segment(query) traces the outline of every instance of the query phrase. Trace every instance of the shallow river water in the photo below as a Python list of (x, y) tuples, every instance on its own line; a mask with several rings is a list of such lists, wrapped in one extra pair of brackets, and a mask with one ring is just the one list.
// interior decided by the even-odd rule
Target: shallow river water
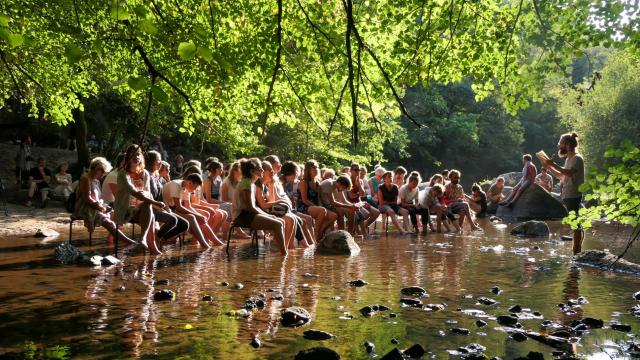
[[(507, 308), (515, 304), (541, 313), (544, 318), (567, 324), (586, 316), (605, 320), (605, 329), (590, 330), (577, 344), (577, 354), (590, 359), (628, 358), (628, 354), (620, 344), (633, 338), (640, 328), (640, 322), (627, 312), (636, 302), (631, 295), (640, 289), (640, 277), (609, 273), (594, 269), (576, 267), (570, 262), (571, 243), (554, 240), (569, 229), (551, 221), (551, 239), (521, 239), (509, 235), (510, 226), (483, 221), (484, 232), (458, 235), (397, 236), (391, 233), (378, 239), (358, 241), (363, 252), (352, 258), (315, 255), (310, 251), (294, 250), (284, 259), (274, 248), (255, 255), (248, 240), (232, 242), (230, 259), (221, 248), (203, 252), (193, 245), (165, 246), (165, 254), (155, 258), (132, 248), (120, 255), (124, 265), (100, 268), (56, 264), (52, 259), (53, 248), (67, 237), (49, 241), (31, 238), (0, 238), (0, 353), (19, 350), (26, 340), (42, 346), (68, 345), (73, 358), (248, 359), (292, 359), (300, 350), (323, 345), (335, 350), (345, 359), (365, 359), (383, 355), (395, 347), (402, 349), (419, 342), (427, 351), (425, 358), (447, 359), (456, 357), (450, 351), (471, 343), (484, 344), (487, 355), (510, 360), (536, 350), (551, 360), (554, 349), (531, 339), (521, 342), (512, 341), (491, 316), (508, 314)], [(585, 248), (609, 248), (615, 253), (625, 245), (628, 233), (611, 226), (603, 226), (587, 236)], [(443, 311), (430, 312), (419, 308), (402, 307), (400, 289), (412, 285), (423, 286), (431, 295), (422, 302), (448, 305)], [(312, 315), (312, 322), (303, 328), (283, 328), (278, 321), (281, 309), (293, 305), (305, 307)], [(266, 307), (246, 318), (229, 315), (233, 310), (242, 309), (246, 298), (266, 294)], [(86, 250), (108, 251), (103, 232), (97, 236), (93, 247), (88, 246), (86, 233), (79, 225), (73, 243)], [(565, 315), (557, 304), (583, 296), (590, 302), (575, 309), (576, 315)], [(319, 329), (335, 334), (337, 338), (324, 341), (305, 340), (301, 335), (307, 329)], [(393, 309), (368, 318), (361, 315), (358, 310), (369, 304), (383, 304)], [(153, 293), (164, 288), (176, 291), (175, 301), (153, 301)], [(612, 321), (632, 325), (631, 334), (606, 328)], [(543, 319), (520, 320), (526, 329), (538, 331)], [(476, 304), (480, 295), (495, 299), (500, 303), (493, 306)], [(345, 284), (352, 279), (364, 279), (369, 285), (357, 288)], [(249, 345), (253, 335), (259, 335), (263, 346), (256, 350)], [(640, 252), (633, 247), (626, 259), (640, 262)], [(363, 344), (366, 340), (375, 344), (374, 355), (367, 354)], [(453, 334), (451, 328), (469, 328), (470, 335)], [(504, 292), (495, 296), (489, 289), (498, 285)], [(489, 325), (478, 329), (475, 321), (484, 319)], [(169, 285), (153, 285), (156, 281), (167, 279)], [(213, 302), (202, 301), (203, 295), (212, 295)], [(271, 300), (278, 293), (284, 297), (283, 301)], [(481, 310), (487, 314), (479, 316), (470, 309)], [(242, 283), (245, 288), (235, 289), (236, 283)], [(399, 346), (390, 342), (393, 337), (399, 341)]]

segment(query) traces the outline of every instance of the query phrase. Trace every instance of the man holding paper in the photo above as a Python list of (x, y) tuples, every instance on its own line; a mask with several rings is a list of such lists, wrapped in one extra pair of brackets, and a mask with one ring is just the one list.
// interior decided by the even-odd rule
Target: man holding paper
[[(561, 197), (565, 206), (569, 212), (573, 211), (578, 212), (581, 206), (582, 199), (582, 195), (578, 188), (584, 183), (585, 174), (583, 156), (577, 152), (578, 142), (578, 135), (574, 132), (561, 135), (558, 145), (558, 156), (567, 158), (563, 167), (556, 164), (550, 159), (543, 160), (543, 167), (547, 169), (549, 173), (559, 179), (563, 184), (561, 192)], [(574, 255), (580, 252), (582, 243), (584, 239), (584, 229), (578, 229), (573, 231), (573, 253)]]

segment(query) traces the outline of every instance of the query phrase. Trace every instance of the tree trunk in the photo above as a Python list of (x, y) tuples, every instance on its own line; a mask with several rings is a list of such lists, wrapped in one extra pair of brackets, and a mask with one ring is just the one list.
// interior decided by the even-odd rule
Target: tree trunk
[(75, 124), (75, 133), (77, 154), (78, 164), (79, 167), (89, 167), (90, 157), (89, 150), (87, 144), (87, 125), (84, 112), (80, 110), (76, 109), (72, 111)]

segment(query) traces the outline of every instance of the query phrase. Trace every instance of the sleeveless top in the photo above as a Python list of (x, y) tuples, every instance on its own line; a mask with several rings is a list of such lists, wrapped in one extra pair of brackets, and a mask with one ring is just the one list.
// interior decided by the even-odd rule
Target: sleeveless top
[(214, 199), (219, 199), (220, 197), (220, 193), (222, 181), (219, 176), (214, 179), (210, 179), (210, 183), (211, 197)]
[[(316, 179), (314, 182), (315, 186), (315, 189), (310, 186), (309, 187), (309, 182), (307, 182), (307, 200), (311, 202), (313, 204), (317, 206), (318, 204), (319, 192), (318, 194), (319, 185), (320, 187), (319, 183)], [(298, 187), (297, 191), (298, 197), (298, 201), (297, 206), (300, 207), (308, 207), (307, 205), (303, 203), (301, 193), (300, 195), (300, 190)]]
[(385, 185), (381, 185), (379, 188), (382, 194), (382, 197), (384, 201), (389, 203), (396, 204), (399, 192), (397, 185), (393, 184), (392, 185), (391, 189), (388, 189)]
[(378, 196), (373, 194), (377, 194), (379, 186), (382, 184), (383, 184), (383, 180), (378, 181), (375, 177), (371, 177), (370, 179), (372, 187), (371, 192), (372, 196), (376, 197)]

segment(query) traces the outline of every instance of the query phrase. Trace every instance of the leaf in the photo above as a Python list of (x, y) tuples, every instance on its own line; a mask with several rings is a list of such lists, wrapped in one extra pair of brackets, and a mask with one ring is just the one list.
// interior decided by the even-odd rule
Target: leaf
[(149, 88), (150, 84), (149, 80), (147, 78), (143, 77), (130, 77), (127, 82), (128, 86), (132, 89), (136, 91), (139, 91), (144, 90)]
[(143, 19), (146, 18), (146, 17), (148, 13), (148, 9), (143, 5), (137, 5), (134, 9), (135, 14), (139, 17)]
[(139, 23), (139, 29), (144, 32), (152, 35), (157, 33), (157, 28), (153, 20), (149, 19), (144, 19), (146, 20), (141, 20)]
[(198, 47), (197, 52), (198, 55), (206, 61), (209, 62), (211, 62), (213, 58), (213, 54), (211, 50), (209, 48), (203, 47)]
[(118, 5), (113, 5), (111, 8), (111, 18), (120, 21), (126, 20), (130, 19), (130, 15), (127, 11), (123, 6), (122, 4)]
[(74, 64), (81, 60), (84, 54), (84, 52), (81, 48), (76, 45), (72, 43), (65, 45), (65, 55), (70, 63)]
[(190, 42), (181, 42), (178, 47), (178, 53), (180, 57), (184, 60), (190, 60), (194, 58), (196, 54), (197, 48), (195, 44), (193, 42), (189, 41)]
[(151, 87), (151, 91), (155, 100), (162, 103), (168, 101), (169, 97), (163, 89), (157, 85), (152, 85)]
[(22, 35), (14, 33), (9, 33), (7, 41), (9, 45), (13, 48), (17, 47), (23, 44), (24, 43), (24, 39)]
[(4, 14), (0, 14), (0, 26), (7, 27), (9, 26), (9, 23), (11, 19), (10, 17)]

